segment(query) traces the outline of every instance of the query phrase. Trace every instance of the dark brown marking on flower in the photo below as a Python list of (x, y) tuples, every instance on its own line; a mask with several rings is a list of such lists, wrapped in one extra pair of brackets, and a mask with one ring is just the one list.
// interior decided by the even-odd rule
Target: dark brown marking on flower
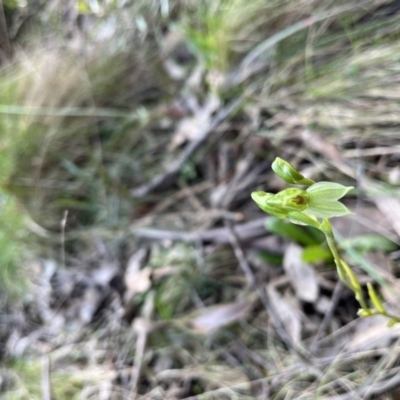
[(304, 196), (298, 195), (292, 199), (292, 202), (298, 205), (302, 205), (307, 204), (307, 198)]

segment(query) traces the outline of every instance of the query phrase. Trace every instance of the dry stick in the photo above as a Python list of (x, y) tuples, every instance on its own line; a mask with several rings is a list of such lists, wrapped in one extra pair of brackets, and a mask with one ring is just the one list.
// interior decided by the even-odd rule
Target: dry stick
[(4, 11), (4, 7), (3, 2), (0, 2), (0, 45), (3, 49), (5, 54), (7, 57), (11, 57), (13, 52), (13, 49), (9, 38), (7, 24)]
[(391, 378), (384, 380), (378, 381), (372, 384), (368, 389), (363, 395), (363, 400), (367, 400), (374, 396), (381, 396), (394, 390), (400, 387), (400, 374), (397, 374)]
[(272, 321), (277, 332), (282, 341), (286, 344), (286, 346), (300, 357), (306, 364), (310, 364), (311, 356), (304, 350), (299, 348), (293, 343), (285, 329), (278, 314), (269, 301), (267, 292), (264, 289), (257, 281), (240, 245), (238, 238), (233, 228), (231, 221), (225, 220), (225, 225), (228, 231), (229, 240), (234, 251), (234, 253), (245, 276), (250, 285), (256, 289), (261, 301), (267, 312), (272, 317)]
[(271, 363), (266, 359), (255, 351), (251, 350), (241, 341), (239, 337), (238, 337), (232, 333), (231, 333), (230, 337), (231, 336), (236, 344), (237, 344), (239, 351), (243, 352), (245, 356), (244, 357), (244, 358), (248, 358), (252, 361), (260, 366), (267, 371), (273, 371), (274, 373), (278, 373), (276, 366)]
[[(157, 204), (152, 211), (152, 215), (160, 213), (169, 207), (174, 204), (179, 200), (184, 199), (189, 195), (188, 188), (184, 188), (175, 193), (168, 197), (164, 200)], [(192, 194), (197, 194), (205, 191), (214, 187), (216, 183), (208, 179), (208, 181), (204, 181), (195, 185), (189, 187)]]
[(131, 370), (131, 386), (128, 395), (128, 400), (134, 400), (137, 394), (138, 385), (141, 372), (141, 368), (147, 343), (148, 335), (150, 331), (149, 325), (151, 317), (153, 313), (154, 307), (155, 291), (153, 290), (147, 294), (145, 301), (142, 311), (142, 319), (136, 321), (137, 323), (136, 327), (137, 337), (135, 353), (134, 364)]
[(52, 398), (51, 394), (50, 373), (50, 364), (49, 355), (45, 353), (42, 357), (42, 377), (41, 381), (42, 387), (42, 399), (45, 400), (51, 400)]
[[(139, 228), (134, 231), (134, 234), (138, 237), (155, 240), (166, 240), (190, 242), (196, 241), (209, 242), (215, 242), (221, 244), (230, 244), (230, 237), (229, 228), (225, 227), (226, 228), (216, 228), (201, 232), (192, 232), (172, 231), (149, 228)], [(235, 226), (236, 235), (239, 241), (249, 241), (264, 236), (266, 232), (265, 227), (265, 221), (264, 217), (241, 224)]]
[[(276, 380), (286, 378), (286, 380), (292, 378), (297, 374), (299, 375), (308, 371), (312, 372), (314, 367), (310, 366), (303, 370), (296, 366), (290, 368), (289, 369), (277, 374), (272, 374), (266, 378), (262, 378), (246, 382), (236, 384), (229, 387), (230, 391), (245, 391), (250, 389), (250, 386), (258, 383), (271, 382), (275, 379)], [(368, 392), (364, 394), (363, 400), (369, 400), (372, 396), (380, 395), (387, 393), (399, 387), (400, 385), (400, 375), (399, 373), (392, 377), (393, 378), (384, 379), (377, 381), (370, 386)], [(197, 400), (214, 398), (218, 395), (222, 396), (226, 391), (226, 387), (222, 387), (214, 390), (211, 390), (203, 394), (185, 398), (185, 400)], [(354, 400), (355, 392), (333, 397), (325, 396), (320, 398), (324, 400), (334, 399), (337, 400)]]
[(66, 265), (65, 244), (65, 229), (68, 216), (68, 210), (65, 210), (63, 216), (63, 217), (60, 223), (61, 227), (61, 251), (62, 265), (65, 269)]
[(189, 143), (179, 158), (169, 166), (167, 167), (165, 171), (156, 176), (147, 183), (131, 191), (132, 196), (140, 198), (146, 196), (151, 192), (159, 188), (172, 179), (178, 174), (182, 167), (186, 162), (197, 150), (204, 142), (216, 127), (243, 104), (246, 95), (243, 95), (232, 101), (217, 114), (210, 123), (199, 136), (197, 139)]
[[(400, 368), (393, 368), (397, 372), (390, 378), (382, 379), (374, 382), (364, 388), (360, 394), (355, 391), (338, 396), (336, 396), (332, 399), (337, 400), (353, 400), (357, 399), (368, 400), (373, 397), (378, 398), (375, 396), (383, 396), (383, 395), (391, 392), (396, 389), (400, 388)], [(329, 400), (331, 397), (323, 397), (324, 400)], [(388, 375), (391, 371), (388, 371)]]
[[(49, 1), (45, 0), (38, 4), (35, 10), (31, 10), (29, 14), (23, 14), (25, 15), (23, 19), (20, 19), (20, 21), (18, 24), (12, 24), (15, 26), (13, 30), (13, 32), (11, 32), (10, 37), (15, 44), (22, 34), (24, 30), (24, 28), (31, 19), (34, 18), (47, 4), (48, 2)], [(29, 8), (31, 7), (27, 7), (25, 8)]]
[(330, 307), (328, 311), (325, 315), (315, 337), (314, 338), (310, 348), (310, 352), (313, 353), (317, 350), (318, 346), (318, 342), (323, 334), (324, 334), (332, 318), (341, 296), (344, 286), (343, 281), (339, 280), (336, 285), (334, 291), (332, 295), (332, 302)]
[[(370, 397), (375, 394), (372, 388), (374, 385), (374, 378), (380, 375), (384, 370), (387, 364), (388, 359), (392, 358), (392, 351), (398, 347), (400, 343), (400, 338), (395, 343), (388, 348), (387, 354), (380, 359), (377, 365), (376, 365), (371, 373), (363, 383), (356, 391), (356, 395), (363, 399), (366, 399)], [(397, 380), (397, 385), (399, 384)]]

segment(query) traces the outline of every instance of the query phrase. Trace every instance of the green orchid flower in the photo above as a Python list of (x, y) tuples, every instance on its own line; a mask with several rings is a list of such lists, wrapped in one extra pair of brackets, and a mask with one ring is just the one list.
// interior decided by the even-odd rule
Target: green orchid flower
[(351, 268), (341, 257), (335, 241), (334, 234), (329, 218), (343, 216), (351, 213), (346, 206), (339, 201), (344, 196), (353, 188), (330, 182), (320, 182), (316, 183), (300, 174), (291, 164), (280, 158), (276, 158), (272, 165), (273, 171), (287, 183), (307, 186), (307, 189), (290, 188), (283, 190), (276, 194), (257, 191), (251, 194), (253, 200), (263, 211), (277, 218), (282, 219), (288, 218), (292, 223), (311, 226), (318, 229), (324, 234), (335, 261), (339, 278), (354, 292), (355, 296), (361, 307), (358, 313), (362, 318), (374, 315), (383, 315), (389, 319), (388, 325), (392, 326), (400, 321), (400, 317), (388, 312), (371, 283), (367, 284), (370, 305), (366, 301), (364, 293), (355, 273)]
[(267, 193), (262, 191), (253, 192), (251, 195), (256, 204), (264, 211), (280, 219), (293, 217), (293, 213), (296, 213), (297, 218), (293, 218), (294, 220), (299, 219), (299, 212), (308, 217), (328, 218), (346, 215), (351, 213), (346, 206), (337, 201), (350, 191), (354, 187), (346, 187), (336, 183), (326, 182), (320, 182), (312, 185), (305, 190), (294, 188), (286, 189), (276, 194)]

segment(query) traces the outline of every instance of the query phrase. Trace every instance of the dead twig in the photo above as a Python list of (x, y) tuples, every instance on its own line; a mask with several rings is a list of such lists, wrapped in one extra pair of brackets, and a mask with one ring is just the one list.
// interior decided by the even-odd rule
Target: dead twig
[(5, 15), (3, 2), (0, 2), (0, 45), (4, 52), (7, 58), (8, 58), (12, 57), (13, 51), (12, 45), (9, 37), (7, 24)]
[(361, 399), (366, 400), (387, 394), (400, 387), (400, 373), (399, 375), (400, 368), (398, 367), (389, 372), (391, 376), (392, 374), (392, 377), (376, 381), (367, 387), (359, 393), (356, 391), (337, 396), (327, 396), (320, 399), (324, 400), (348, 400)]
[[(226, 228), (216, 228), (208, 230), (204, 232), (185, 232), (162, 230), (151, 228), (140, 228), (135, 230), (134, 234), (138, 237), (155, 240), (166, 240), (192, 242), (215, 242), (221, 244), (230, 244), (230, 237), (229, 228), (225, 227)], [(266, 231), (265, 226), (265, 218), (261, 218), (241, 224), (235, 226), (235, 231), (239, 242), (251, 241), (251, 240), (265, 236)]]
[(208, 127), (206, 127), (196, 140), (194, 140), (188, 144), (178, 159), (167, 167), (164, 172), (156, 176), (148, 182), (131, 191), (132, 196), (139, 198), (147, 196), (148, 194), (164, 185), (173, 179), (179, 172), (182, 167), (186, 162), (197, 150), (204, 142), (217, 126), (233, 113), (238, 110), (243, 103), (246, 95), (243, 95), (229, 103), (226, 107), (222, 108), (212, 120)]
[(41, 381), (42, 391), (42, 399), (45, 400), (52, 400), (51, 392), (50, 375), (50, 360), (48, 354), (44, 354), (42, 357), (42, 377)]
[(306, 364), (310, 364), (312, 357), (302, 349), (300, 349), (293, 343), (285, 329), (278, 314), (277, 314), (275, 309), (272, 307), (268, 297), (268, 293), (264, 290), (263, 286), (258, 283), (254, 274), (247, 260), (241, 247), (236, 233), (232, 225), (231, 221), (225, 220), (225, 224), (227, 231), (230, 243), (234, 251), (234, 253), (245, 276), (250, 285), (255, 288), (263, 305), (271, 319), (278, 334), (283, 343), (293, 352), (299, 356)]
[(155, 291), (151, 290), (147, 295), (145, 303), (143, 307), (142, 318), (137, 318), (134, 322), (133, 327), (137, 334), (136, 346), (135, 353), (134, 364), (131, 371), (131, 377), (130, 384), (131, 384), (127, 399), (134, 400), (136, 396), (140, 376), (141, 372), (142, 363), (146, 347), (148, 335), (152, 329), (150, 320), (154, 309), (154, 305)]
[(310, 348), (310, 352), (313, 353), (317, 350), (318, 342), (327, 329), (328, 326), (332, 319), (333, 315), (340, 300), (343, 290), (344, 286), (342, 281), (338, 281), (336, 285), (333, 293), (330, 307), (328, 311), (325, 315), (315, 337), (314, 338)]

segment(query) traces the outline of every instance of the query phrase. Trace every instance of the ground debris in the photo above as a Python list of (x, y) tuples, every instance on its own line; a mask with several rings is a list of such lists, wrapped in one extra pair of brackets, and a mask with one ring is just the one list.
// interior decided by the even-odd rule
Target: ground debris
[[(342, 4), (317, 1), (285, 2), (235, 0), (231, 2), (121, 1), (41, 2), (4, 2), (4, 52), (0, 52), (1, 219), (0, 230), (0, 397), (6, 399), (213, 399), (318, 399), (389, 398), (400, 381), (398, 327), (388, 328), (383, 318), (358, 319), (358, 305), (351, 291), (341, 284), (323, 238), (304, 227), (276, 231), (251, 200), (250, 192), (258, 190), (274, 193), (288, 186), (271, 172), (271, 162), (278, 156), (286, 159), (312, 180), (339, 182), (356, 188), (345, 200), (354, 215), (332, 220), (343, 256), (359, 276), (362, 287), (371, 282), (392, 311), (398, 313), (400, 224), (398, 199), (400, 144), (398, 7), (385, 0), (350, 1)], [(10, 197), (16, 200), (20, 225), (5, 205)], [(311, 249), (320, 256), (304, 262)], [(18, 297), (10, 290), (22, 281)]]

